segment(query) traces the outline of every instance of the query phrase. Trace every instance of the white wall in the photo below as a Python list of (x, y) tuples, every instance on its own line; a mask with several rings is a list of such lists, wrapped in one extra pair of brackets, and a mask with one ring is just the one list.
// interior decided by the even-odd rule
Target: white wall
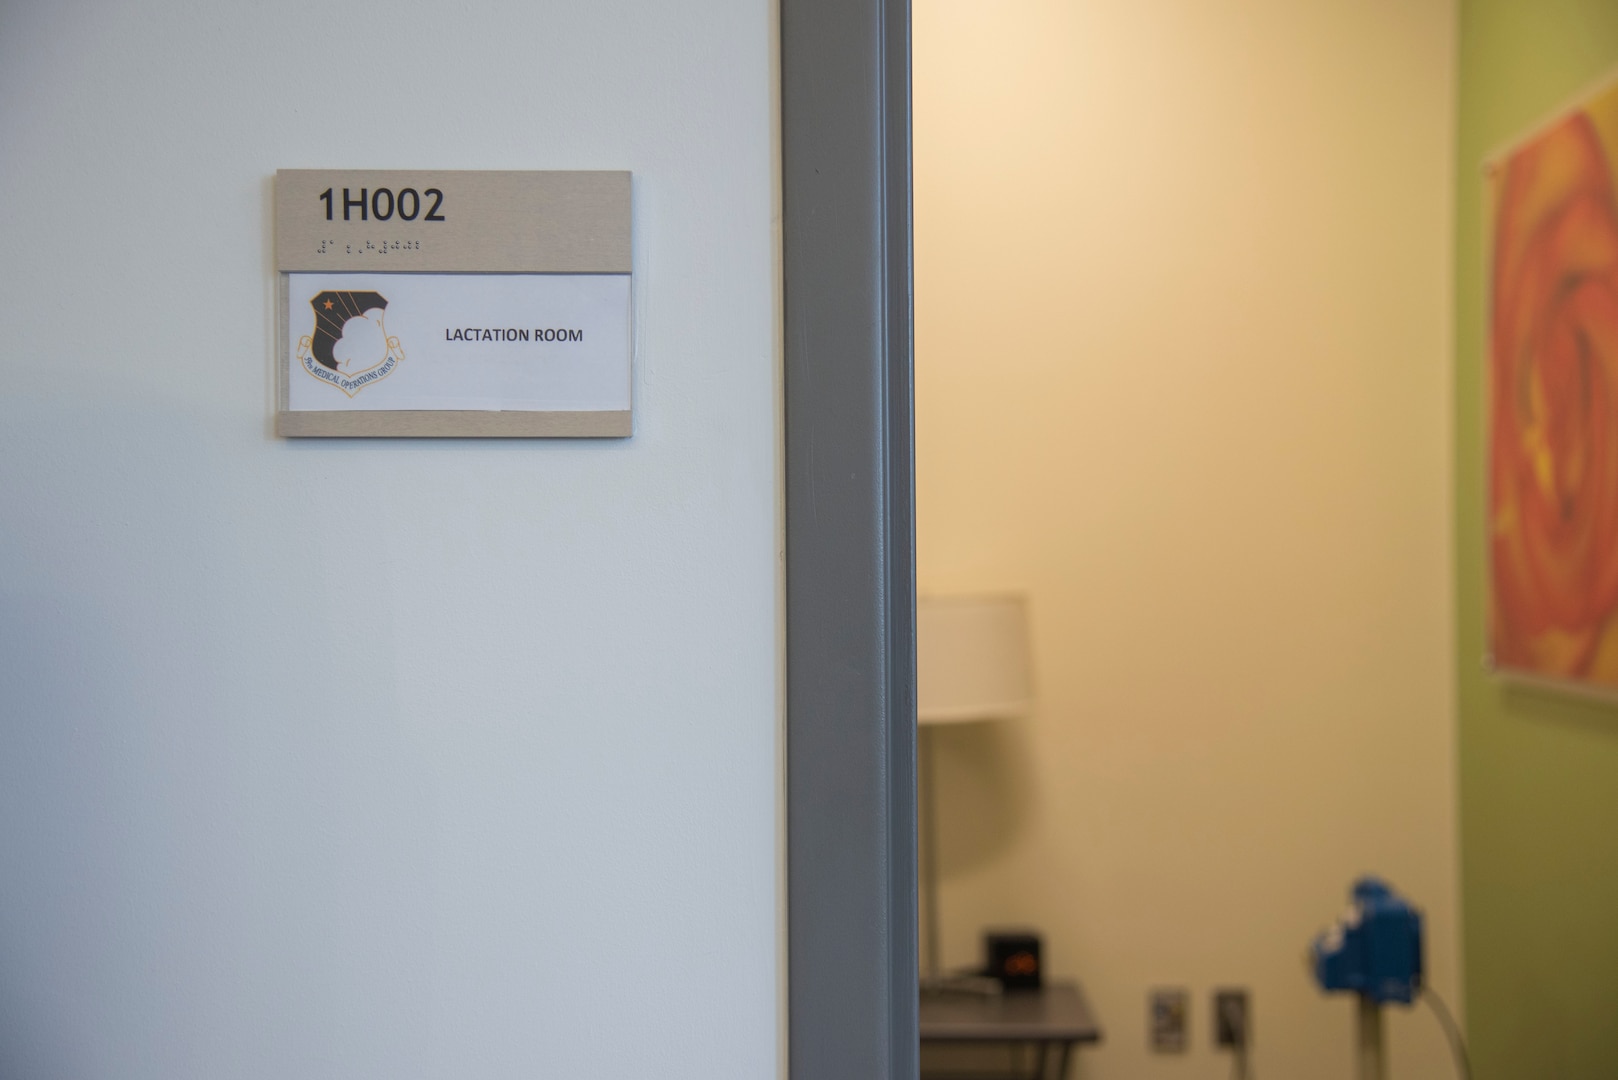
[[(777, 395), (773, 5), (763, 0), (506, 3), (168, 3), (8, 3), (0, 16), (0, 928), (0, 1076), (38, 1078), (763, 1077), (777, 1069)], [(638, 348), (634, 439), (602, 442), (282, 442), (268, 435), (272, 380), (271, 174), (293, 167), (629, 168), (635, 175)]]
[[(945, 961), (972, 963), (985, 924), (1032, 924), (1045, 930), (1053, 972), (1084, 979), (1107, 1030), (1106, 1044), (1083, 1055), (1085, 1079), (1229, 1077), (1231, 1064), (1211, 1050), (1210, 991), (1231, 984), (1254, 991), (1257, 1077), (1343, 1080), (1352, 1073), (1352, 1005), (1318, 996), (1301, 961), (1311, 934), (1342, 910), (1354, 875), (1379, 870), (1427, 909), (1432, 982), (1454, 1001), (1458, 987), (1449, 520), (1449, 321), (1454, 12), (1450, 0), (918, 0), (915, 9), (919, 578), (924, 591), (1023, 588), (1031, 599), (1040, 703), (1031, 720), (943, 732), (939, 742)], [(1399, 1011), (1390, 1022), (1394, 1077), (1450, 1076), (1446, 1047), (1430, 1015)], [(1147, 989), (1161, 985), (1192, 990), (1191, 1053), (1153, 1058), (1146, 1050)]]

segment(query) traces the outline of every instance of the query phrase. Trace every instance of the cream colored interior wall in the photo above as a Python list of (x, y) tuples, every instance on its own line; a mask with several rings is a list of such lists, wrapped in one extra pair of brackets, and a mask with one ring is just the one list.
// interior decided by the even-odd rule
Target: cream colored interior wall
[[(1454, 13), (1447, 0), (1086, 0), (918, 0), (914, 8), (919, 566), (923, 592), (1016, 588), (1030, 595), (1040, 704), (1031, 720), (938, 733), (944, 962), (973, 963), (984, 925), (1028, 923), (1044, 931), (1052, 974), (1082, 978), (1106, 1028), (1106, 1044), (1083, 1055), (1082, 1077), (1228, 1077), (1229, 1061), (1212, 1050), (1210, 991), (1225, 984), (1253, 990), (1257, 1077), (1349, 1077), (1352, 1066), (1352, 1004), (1316, 993), (1301, 958), (1313, 933), (1342, 910), (1352, 877), (1377, 870), (1426, 908), (1432, 985), (1453, 1000), (1458, 983), (1453, 716), (1450, 679), (1448, 336)], [(1389, 1020), (1394, 1079), (1448, 1075), (1447, 1050), (1430, 1015), (1398, 1012)], [(1164, 984), (1192, 990), (1192, 1050), (1181, 1058), (1148, 1054), (1147, 989)]]

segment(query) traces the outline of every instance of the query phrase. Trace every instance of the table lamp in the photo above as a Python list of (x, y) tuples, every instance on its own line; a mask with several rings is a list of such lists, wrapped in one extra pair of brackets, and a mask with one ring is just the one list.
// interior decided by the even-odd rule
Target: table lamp
[(961, 989), (956, 980), (940, 976), (937, 877), (935, 772), (929, 726), (1016, 718), (1027, 714), (1033, 707), (1026, 606), (1022, 596), (1010, 595), (920, 597), (917, 608), (918, 745), (921, 752), (921, 860), (923, 864), (921, 902), (926, 928), (922, 990)]

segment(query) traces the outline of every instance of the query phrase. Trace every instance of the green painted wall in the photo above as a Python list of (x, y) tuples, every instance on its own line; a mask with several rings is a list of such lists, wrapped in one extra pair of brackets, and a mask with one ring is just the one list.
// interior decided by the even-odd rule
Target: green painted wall
[(1482, 160), (1618, 64), (1618, 4), (1611, 0), (1462, 0), (1460, 8), (1456, 249), (1458, 644), (1462, 883), (1468, 1024), (1478, 1080), (1618, 1077), (1618, 706), (1590, 704), (1552, 695), (1504, 688), (1481, 672), (1485, 623), (1483, 379), (1485, 297)]

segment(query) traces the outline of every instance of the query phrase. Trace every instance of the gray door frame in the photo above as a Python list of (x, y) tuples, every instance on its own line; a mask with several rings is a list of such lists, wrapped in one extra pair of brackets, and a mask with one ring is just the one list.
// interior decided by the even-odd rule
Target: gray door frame
[(910, 17), (908, 0), (781, 0), (781, 57), (785, 375), (787, 960), (789, 1080), (908, 1080), (918, 1073), (917, 993), (913, 457), (911, 333)]

